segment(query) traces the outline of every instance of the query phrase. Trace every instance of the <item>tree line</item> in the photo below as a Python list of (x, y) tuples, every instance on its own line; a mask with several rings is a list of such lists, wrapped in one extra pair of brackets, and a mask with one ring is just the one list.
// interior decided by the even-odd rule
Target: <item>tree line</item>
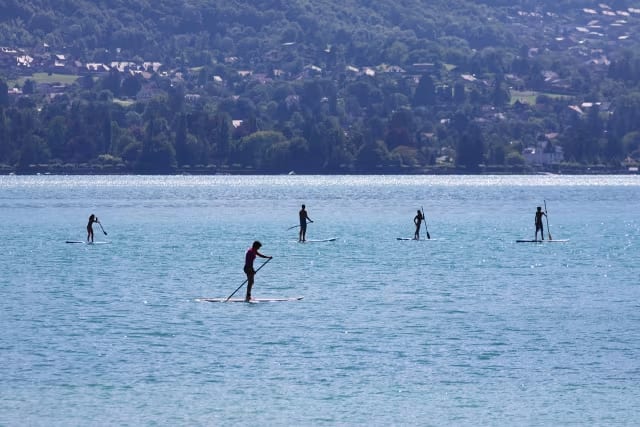
[[(509, 24), (521, 9), (537, 11), (543, 17), (561, 14), (569, 21), (591, 2), (575, 0), (542, 6), (526, 1), (432, 2), (427, 9), (420, 1), (335, 3), (327, 0), (291, 2), (277, 0), (213, 2), (130, 1), (126, 6), (114, 0), (95, 2), (69, 0), (76, 8), (55, 9), (46, 2), (0, 1), (0, 38), (2, 44), (66, 46), (69, 56), (87, 61), (158, 59), (169, 73), (146, 78), (113, 70), (100, 76), (82, 75), (62, 93), (52, 97), (43, 93), (33, 78), (21, 84), (22, 96), (8, 96), (16, 77), (14, 69), (0, 70), (0, 163), (8, 169), (33, 170), (33, 165), (153, 173), (193, 170), (322, 173), (433, 171), (527, 170), (522, 152), (526, 147), (563, 148), (565, 166), (586, 167), (599, 165), (616, 170), (626, 158), (640, 159), (640, 55), (633, 39), (622, 49), (603, 42), (591, 49), (608, 55), (606, 65), (585, 62), (582, 56), (552, 49), (537, 49), (556, 39)], [(407, 73), (379, 68), (374, 76), (362, 73), (363, 67), (377, 64), (404, 68)], [(566, 29), (546, 17), (548, 31), (566, 36)], [(518, 92), (533, 92), (530, 102), (515, 101)], [(243, 69), (266, 78), (256, 79), (237, 74)], [(415, 63), (429, 65), (428, 70), (410, 71)], [(322, 71), (305, 75), (309, 65)], [(629, 17), (630, 30), (640, 25)], [(146, 90), (153, 94), (148, 98), (139, 95)], [(561, 83), (552, 85), (551, 73)], [(346, 71), (352, 65), (361, 72)]]

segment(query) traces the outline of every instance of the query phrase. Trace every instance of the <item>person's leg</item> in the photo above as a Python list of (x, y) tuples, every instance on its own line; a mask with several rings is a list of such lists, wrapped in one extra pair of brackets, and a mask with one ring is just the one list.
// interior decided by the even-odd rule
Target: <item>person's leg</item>
[(251, 300), (251, 294), (252, 288), (254, 281), (254, 274), (252, 273), (248, 273), (247, 276), (248, 281), (247, 284), (247, 289), (246, 294), (245, 301), (248, 302)]

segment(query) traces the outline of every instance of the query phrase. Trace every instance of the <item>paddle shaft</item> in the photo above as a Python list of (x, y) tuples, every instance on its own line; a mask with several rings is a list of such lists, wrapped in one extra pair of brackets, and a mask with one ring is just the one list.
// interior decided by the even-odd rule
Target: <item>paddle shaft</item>
[[(226, 302), (237, 293), (238, 290), (248, 282), (248, 277), (228, 298), (224, 301)], [(254, 275), (256, 273), (263, 267), (272, 259), (270, 258), (269, 258), (255, 271)]]
[(426, 235), (429, 240), (430, 238), (430, 234), (429, 234), (427, 225), (426, 218), (425, 216), (423, 207), (421, 205), (421, 209), (424, 223), (425, 227)]
[(545, 213), (545, 217), (547, 225), (547, 229), (548, 237), (549, 240), (552, 240), (552, 237), (550, 233), (550, 229), (549, 226), (547, 209), (546, 204), (546, 200), (544, 200)]
[(106, 234), (107, 236), (107, 233), (104, 229), (100, 222), (97, 223), (99, 224), (101, 229), (105, 236)]
[[(292, 226), (287, 229), (288, 230), (290, 230), (301, 226), (299, 225), (294, 225), (296, 226)], [(308, 221), (307, 224), (310, 223), (314, 222), (312, 221)]]

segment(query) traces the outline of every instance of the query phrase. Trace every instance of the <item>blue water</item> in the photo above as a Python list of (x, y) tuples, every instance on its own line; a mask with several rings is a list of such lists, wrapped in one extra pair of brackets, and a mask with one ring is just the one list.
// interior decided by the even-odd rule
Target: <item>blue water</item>
[[(1, 176), (0, 181), (0, 294), (0, 426), (170, 425), (546, 425), (639, 425), (640, 417), (640, 176), (441, 176), (345, 177), (271, 176), (267, 177)], [(262, 252), (275, 258), (256, 275), (255, 297), (305, 296), (300, 302), (237, 304), (196, 302), (198, 297), (226, 297), (243, 282), (242, 264), (245, 251), (256, 238), (263, 242)], [(552, 239), (569, 239), (567, 243), (517, 244), (515, 239), (532, 239), (534, 210), (546, 200)], [(297, 211), (304, 202), (311, 218), (308, 239), (338, 238), (335, 242), (297, 244)], [(65, 244), (65, 240), (84, 240), (88, 214), (97, 213), (108, 236), (95, 226), (96, 240), (111, 242), (103, 245)], [(431, 241), (396, 241), (413, 235), (412, 216), (424, 205)]]

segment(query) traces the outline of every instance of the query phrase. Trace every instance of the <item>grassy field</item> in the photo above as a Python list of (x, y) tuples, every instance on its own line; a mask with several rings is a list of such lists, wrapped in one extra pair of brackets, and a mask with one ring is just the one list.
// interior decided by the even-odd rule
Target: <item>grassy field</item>
[(517, 101), (526, 104), (531, 105), (535, 105), (536, 99), (538, 96), (543, 95), (547, 96), (551, 98), (558, 99), (564, 98), (567, 96), (550, 93), (541, 92), (533, 91), (521, 91), (511, 90), (511, 98), (510, 103), (513, 104)]
[(77, 75), (61, 74), (35, 73), (31, 76), (23, 76), (16, 80), (11, 81), (8, 83), (9, 87), (13, 87), (16, 85), (22, 87), (27, 79), (31, 79), (37, 83), (58, 83), (62, 84), (69, 85), (75, 82), (80, 76)]

